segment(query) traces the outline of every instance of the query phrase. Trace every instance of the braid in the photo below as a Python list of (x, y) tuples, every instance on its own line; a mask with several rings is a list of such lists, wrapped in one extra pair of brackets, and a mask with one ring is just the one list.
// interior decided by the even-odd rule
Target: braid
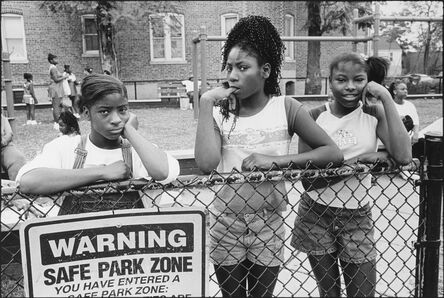
[(259, 16), (247, 16), (239, 20), (230, 32), (222, 50), (223, 61), (222, 66), (222, 71), (225, 70), (229, 53), (234, 46), (238, 46), (243, 50), (250, 51), (258, 60), (260, 66), (268, 62), (271, 67), (270, 77), (265, 81), (264, 92), (268, 95), (280, 95), (281, 93), (279, 85), (279, 81), (281, 77), (281, 65), (284, 58), (284, 52), (285, 48), (278, 32), (271, 22), (267, 17)]

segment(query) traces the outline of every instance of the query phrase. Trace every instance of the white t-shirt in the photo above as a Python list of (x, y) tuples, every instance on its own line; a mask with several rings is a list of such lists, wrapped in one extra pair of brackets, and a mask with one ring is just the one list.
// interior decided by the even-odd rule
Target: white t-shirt
[[(182, 81), (181, 83), (185, 86), (186, 90), (187, 93), (191, 91), (194, 91), (194, 81), (186, 80)], [(201, 83), (201, 81), (198, 81), (198, 86), (200, 89)]]
[(402, 117), (408, 115), (412, 118), (414, 126), (415, 125), (419, 125), (419, 118), (416, 107), (410, 101), (404, 100), (402, 105), (395, 102), (395, 106), (397, 110), (399, 115)]
[[(44, 145), (42, 152), (36, 156), (33, 160), (24, 165), (20, 170), (16, 178), (17, 183), (20, 183), (21, 177), (26, 173), (33, 169), (39, 168), (72, 169), (73, 167), (76, 155), (74, 150), (76, 149), (81, 139), (81, 135), (73, 136), (63, 135)], [(103, 149), (94, 145), (88, 138), (84, 148), (88, 153), (85, 160), (84, 167), (85, 168), (101, 165), (107, 165), (123, 159), (121, 148), (113, 149)], [(133, 178), (149, 178), (149, 173), (145, 168), (137, 152), (132, 147)], [(166, 152), (168, 159), (168, 165), (169, 169), (167, 178), (159, 183), (166, 184), (176, 179), (180, 170), (178, 161)]]
[[(64, 79), (62, 82), (64, 94), (66, 96), (70, 96), (71, 94), (71, 90), (69, 86), (68, 79)], [(70, 75), (66, 72), (64, 72), (63, 75), (65, 76)]]

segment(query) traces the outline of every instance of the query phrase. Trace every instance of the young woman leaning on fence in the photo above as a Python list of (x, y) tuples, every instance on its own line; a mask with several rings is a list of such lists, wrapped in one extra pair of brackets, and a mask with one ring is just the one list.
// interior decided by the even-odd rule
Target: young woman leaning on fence
[[(374, 297), (376, 284), (376, 250), (374, 238), (374, 228), (367, 189), (371, 186), (371, 175), (367, 173), (336, 181), (331, 181), (328, 187), (304, 184), (306, 192), (302, 194), (293, 234), (292, 244), (296, 249), (307, 253), (322, 297), (341, 297), (341, 286), (338, 259), (342, 267), (348, 297)], [(363, 162), (373, 162), (377, 160), (390, 160), (389, 155), (399, 164), (408, 164), (411, 160), (411, 149), (409, 137), (397, 112), (389, 91), (380, 84), (384, 78), (388, 68), (388, 62), (382, 58), (376, 57), (365, 58), (355, 53), (345, 53), (334, 58), (330, 65), (330, 74), (331, 102), (311, 110), (310, 114), (313, 118), (337, 144), (343, 153), (346, 163), (352, 164), (359, 160)], [(312, 147), (303, 140), (299, 142), (299, 153), (310, 151)], [(387, 148), (387, 152), (377, 152), (377, 140), (378, 136)]]
[(91, 122), (91, 133), (82, 136), (78, 135), (72, 137), (65, 135), (59, 137), (46, 144), (41, 153), (33, 160), (20, 169), (16, 179), (22, 192), (40, 194), (50, 194), (101, 181), (123, 180), (131, 177), (136, 178), (152, 177), (161, 183), (167, 183), (175, 179), (179, 173), (179, 165), (177, 160), (141, 136), (137, 129), (137, 119), (135, 115), (129, 112), (126, 88), (121, 81), (111, 76), (98, 74), (92, 74), (84, 78), (81, 87), (81, 95), (79, 107), (85, 118)]
[[(290, 162), (303, 167), (310, 159), (317, 166), (323, 167), (331, 162), (340, 163), (343, 157), (339, 149), (302, 107), (301, 103), (289, 97), (281, 96), (278, 81), (283, 56), (284, 46), (276, 29), (267, 18), (260, 16), (249, 16), (239, 20), (229, 34), (223, 50), (223, 60), (222, 69), (227, 71), (227, 83), (223, 86), (212, 89), (201, 96), (196, 140), (195, 155), (197, 164), (203, 172), (208, 173), (215, 169), (221, 173), (228, 173), (234, 169), (248, 171), (256, 168), (270, 169), (274, 163), (282, 167), (288, 166)], [(210, 232), (211, 243), (210, 257), (215, 267), (216, 276), (224, 297), (271, 297), (283, 259), (285, 234), (282, 213), (286, 208), (285, 188), (283, 183), (264, 182), (260, 184), (224, 185), (217, 193), (210, 212), (211, 225)], [(289, 155), (289, 145), (292, 137), (295, 133), (314, 149), (300, 154)]]

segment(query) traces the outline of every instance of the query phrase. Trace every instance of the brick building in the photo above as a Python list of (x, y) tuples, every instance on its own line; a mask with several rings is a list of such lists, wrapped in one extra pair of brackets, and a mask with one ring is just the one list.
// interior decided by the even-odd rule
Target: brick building
[[(180, 81), (189, 77), (192, 72), (192, 40), (202, 26), (206, 26), (208, 35), (218, 36), (225, 35), (238, 19), (249, 14), (268, 16), (283, 36), (307, 36), (307, 31), (303, 28), (307, 15), (305, 2), (295, 1), (171, 1), (178, 19), (182, 25), (174, 32), (160, 26), (155, 27), (153, 22), (137, 22), (135, 26), (118, 25), (116, 40), (116, 48), (121, 80), (127, 83), (130, 99), (149, 99), (156, 100), (158, 83), (162, 80)], [(61, 13), (53, 13), (40, 7), (42, 1), (1, 1), (2, 27), (2, 50), (14, 48), (11, 58), (14, 87), (20, 87), (23, 81), (23, 72), (33, 73), (37, 95), (42, 102), (48, 100), (46, 91), (49, 80), (47, 54), (52, 53), (59, 57), (59, 70), (63, 70), (63, 64), (69, 64), (79, 80), (84, 77), (83, 68), (90, 66), (97, 72), (102, 72), (94, 23), (94, 16), (90, 12), (80, 15), (71, 16)], [(303, 78), (306, 74), (307, 42), (287, 43), (288, 49), (282, 71), (281, 89), (284, 93), (287, 82), (291, 81), (296, 83), (295, 94), (304, 94)], [(221, 42), (207, 42), (207, 78), (213, 82), (225, 76), (220, 70), (221, 64)], [(328, 59), (342, 51), (350, 51), (352, 46), (351, 42), (337, 42), (333, 44), (324, 41), (321, 45), (321, 75), (328, 76)], [(135, 2), (127, 1), (123, 5), (132, 6)], [(168, 14), (162, 14), (160, 19), (167, 20)]]

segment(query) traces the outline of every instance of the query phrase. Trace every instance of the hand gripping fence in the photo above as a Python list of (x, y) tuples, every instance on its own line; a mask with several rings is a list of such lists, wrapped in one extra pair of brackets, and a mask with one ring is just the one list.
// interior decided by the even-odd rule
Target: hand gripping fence
[[(182, 176), (166, 186), (152, 181), (138, 180), (100, 183), (46, 196), (31, 195), (20, 192), (15, 186), (2, 183), (1, 227), (2, 297), (24, 296), (18, 231), (21, 223), (32, 217), (47, 217), (104, 210), (139, 208), (156, 208), (160, 211), (164, 207), (203, 206), (207, 212), (207, 228), (216, 230), (216, 222), (210, 220), (211, 215), (217, 219), (224, 213), (231, 213), (237, 219), (227, 225), (221, 234), (212, 240), (217, 243), (206, 249), (208, 253), (220, 249), (219, 239), (232, 239), (231, 247), (225, 247), (226, 259), (241, 261), (233, 248), (237, 245), (254, 247), (253, 257), (260, 259), (261, 255), (271, 255), (270, 264), (278, 257), (276, 250), (282, 250), (282, 264), (275, 277), (277, 281), (272, 295), (279, 297), (298, 296), (318, 296), (319, 292), (306, 253), (295, 250), (291, 244), (292, 234), (304, 191), (303, 184), (318, 183), (331, 187), (335, 180), (341, 179), (346, 182), (337, 192), (346, 191), (353, 196), (356, 190), (346, 183), (350, 177), (362, 177), (371, 176), (371, 187), (364, 189), (370, 200), (372, 220), (375, 228), (374, 237), (376, 244), (376, 296), (415, 296), (419, 286), (418, 254), (421, 225), (424, 221), (420, 210), (421, 202), (426, 199), (421, 195), (418, 186), (427, 178), (418, 160), (414, 160), (410, 165), (402, 167), (393, 167), (383, 163), (343, 165), (337, 168), (316, 168), (309, 164), (303, 169), (297, 169), (290, 164), (288, 168), (273, 167), (266, 171), (257, 169), (250, 172), (242, 172), (234, 170), (230, 173), (212, 172), (209, 176), (197, 175)], [(251, 197), (239, 190), (244, 186), (259, 191), (260, 185), (266, 182), (272, 184), (280, 196), (288, 199), (282, 201), (282, 212), (276, 212), (267, 201), (267, 195), (263, 193), (264, 207), (258, 212), (250, 211), (256, 207), (250, 204)], [(224, 195), (223, 188), (243, 199), (246, 203), (242, 210), (230, 209), (232, 201), (224, 200), (227, 207), (222, 213), (213, 208), (216, 199)], [(209, 296), (221, 296), (221, 291), (212, 264), (209, 268)], [(271, 221), (266, 230), (257, 230), (255, 224), (257, 220), (268, 223), (267, 218), (280, 215), (284, 230)], [(262, 236), (271, 231), (281, 247), (265, 242)], [(347, 223), (335, 222), (333, 229), (341, 229), (347, 224), (356, 225), (358, 221), (351, 215)], [(247, 230), (240, 236), (232, 232), (241, 222)], [(250, 242), (242, 240), (245, 235), (253, 235)], [(341, 294), (346, 295), (344, 283)], [(353, 243), (357, 248), (361, 243)]]

